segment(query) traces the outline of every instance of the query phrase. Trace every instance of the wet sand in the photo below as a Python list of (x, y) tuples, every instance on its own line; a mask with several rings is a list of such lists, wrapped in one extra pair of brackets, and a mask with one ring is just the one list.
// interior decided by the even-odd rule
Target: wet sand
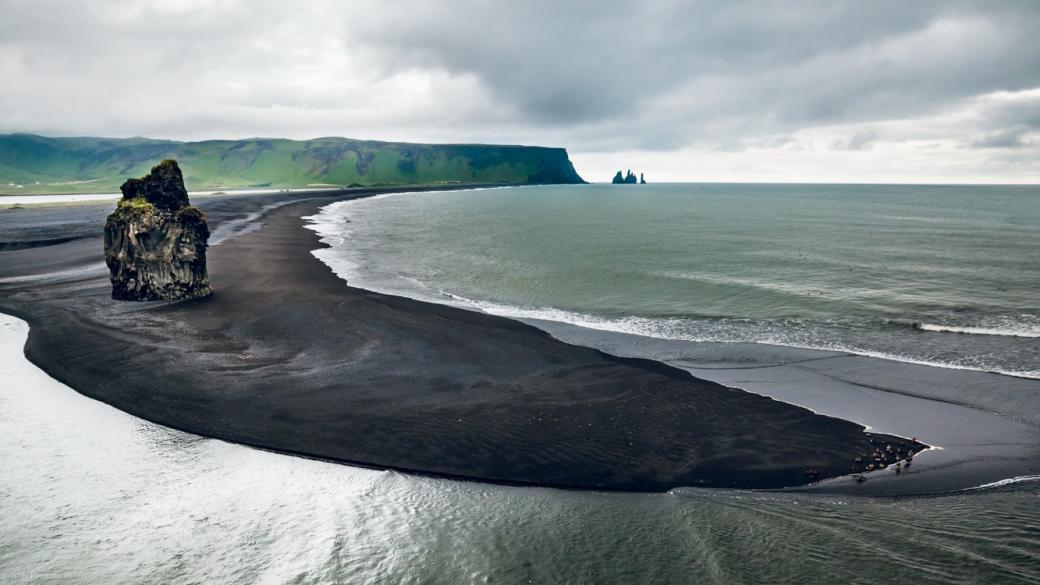
[(935, 367), (833, 351), (747, 343), (693, 342), (650, 338), (614, 332), (592, 330), (556, 322), (530, 320), (532, 324), (567, 342), (595, 347), (615, 355), (648, 357), (682, 368), (696, 376), (865, 425), (872, 431), (914, 437), (934, 447), (916, 456), (911, 466), (896, 474), (893, 469), (869, 474), (867, 483), (857, 484), (840, 477), (797, 488), (804, 491), (881, 495), (933, 494), (964, 490), (1010, 480), (1040, 477), (1040, 380), (977, 371)]
[[(150, 421), (191, 432), (283, 452), (369, 466), (495, 482), (609, 490), (661, 491), (681, 486), (764, 488), (805, 485), (811, 467), (823, 478), (849, 474), (855, 457), (874, 448), (861, 425), (703, 379), (658, 361), (620, 357), (556, 340), (538, 328), (507, 319), (350, 288), (309, 253), (323, 246), (300, 218), (335, 200), (372, 193), (304, 194), (199, 199), (195, 203), (208, 213), (219, 243), (211, 248), (209, 269), (214, 296), (181, 304), (125, 303), (110, 300), (108, 278), (102, 267), (100, 238), (91, 237), (0, 252), (0, 310), (24, 318), (32, 327), (25, 353), (43, 370), (82, 393)], [(44, 211), (16, 210), (0, 215), (0, 236), (18, 233), (19, 221), (39, 221), (50, 239), (82, 229), (84, 224), (52, 222)], [(906, 440), (875, 434), (874, 441), (905, 448)]]

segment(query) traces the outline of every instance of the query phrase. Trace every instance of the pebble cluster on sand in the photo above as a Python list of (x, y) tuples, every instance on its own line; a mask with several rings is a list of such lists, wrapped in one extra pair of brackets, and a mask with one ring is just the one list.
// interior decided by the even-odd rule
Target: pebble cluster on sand
[(854, 460), (852, 467), (853, 474), (852, 478), (859, 483), (867, 480), (865, 473), (883, 470), (892, 467), (897, 474), (901, 473), (903, 469), (911, 465), (914, 455), (925, 448), (916, 438), (911, 439), (911, 444), (905, 448), (882, 442), (867, 433), (870, 443), (876, 447), (871, 454), (863, 453)]

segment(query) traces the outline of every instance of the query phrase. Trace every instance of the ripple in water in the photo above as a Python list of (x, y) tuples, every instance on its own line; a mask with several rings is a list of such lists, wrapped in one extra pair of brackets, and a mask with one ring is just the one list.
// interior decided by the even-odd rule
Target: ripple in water
[(28, 325), (12, 317), (0, 315), (0, 443), (0, 574), (14, 582), (53, 577), (68, 582), (113, 583), (446, 583), (785, 583), (868, 583), (910, 581), (917, 583), (1034, 583), (1040, 580), (1040, 490), (1033, 481), (939, 498), (872, 499), (688, 489), (662, 494), (609, 494), (485, 485), (367, 470), (280, 455), (174, 431), (138, 419), (80, 395), (45, 375), (21, 356)]
[(602, 185), (552, 186), (398, 195), (332, 204), (311, 220), (330, 247), (315, 254), (356, 286), (438, 302), (454, 303), (506, 316), (555, 320), (588, 327), (661, 338), (694, 341), (752, 342), (849, 352), (909, 362), (1040, 378), (1040, 257), (1035, 252), (1040, 246), (1040, 187), (976, 186), (786, 185), (676, 185), (630, 187)]

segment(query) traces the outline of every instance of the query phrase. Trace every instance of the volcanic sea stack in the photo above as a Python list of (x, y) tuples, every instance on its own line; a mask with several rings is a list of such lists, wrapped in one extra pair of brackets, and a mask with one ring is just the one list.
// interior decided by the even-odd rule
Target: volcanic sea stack
[(104, 236), (105, 260), (110, 271), (113, 299), (135, 301), (168, 300), (202, 297), (211, 294), (206, 266), (206, 250), (209, 231), (204, 214), (190, 205), (182, 174), (176, 161), (168, 159), (153, 167), (149, 175), (138, 179), (129, 179), (120, 187), (123, 195), (114, 212), (108, 216)]

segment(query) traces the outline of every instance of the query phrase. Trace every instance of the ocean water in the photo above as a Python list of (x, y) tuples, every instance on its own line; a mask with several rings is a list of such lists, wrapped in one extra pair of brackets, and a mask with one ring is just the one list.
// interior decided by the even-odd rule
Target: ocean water
[(689, 341), (741, 341), (843, 351), (919, 363), (1040, 378), (1040, 187), (992, 186), (774, 185), (753, 184), (667, 184), (638, 186), (589, 185), (549, 186), (393, 195), (332, 204), (315, 217), (314, 227), (333, 248), (315, 253), (352, 284), (370, 289), (466, 306), (501, 315), (561, 321), (592, 328)]
[(893, 499), (682, 489), (665, 494), (598, 493), (486, 485), (367, 470), (271, 453), (171, 430), (133, 417), (72, 391), (25, 360), (22, 350), (29, 327), (23, 321), (0, 314), (0, 491), (0, 580), (11, 583), (227, 583), (238, 584), (325, 583), (463, 584), (470, 583), (898, 583), (1026, 584), (1040, 582), (1040, 485), (1034, 479), (983, 487), (945, 496)]

